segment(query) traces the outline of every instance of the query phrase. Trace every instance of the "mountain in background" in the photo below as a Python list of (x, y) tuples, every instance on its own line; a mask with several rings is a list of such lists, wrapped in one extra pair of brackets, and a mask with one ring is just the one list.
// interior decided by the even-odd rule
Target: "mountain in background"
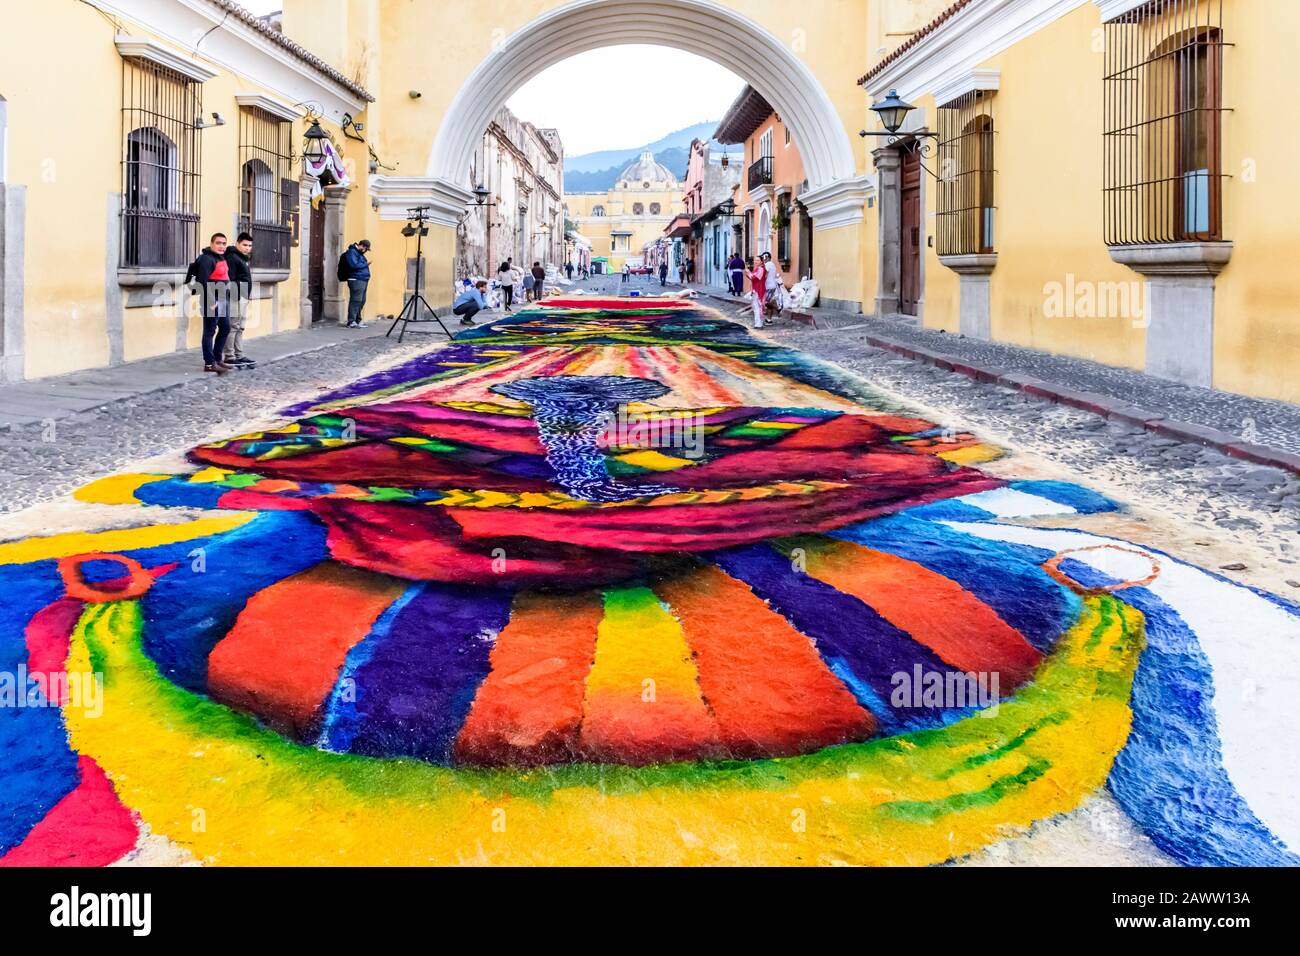
[[(694, 139), (709, 140), (719, 121), (715, 120), (696, 124), (671, 133), (654, 142), (628, 149), (599, 151), (575, 156), (565, 156), (565, 192), (603, 192), (613, 187), (620, 172), (646, 150), (651, 151), (656, 161), (668, 168), (679, 180), (684, 177), (689, 159), (690, 145)], [(737, 146), (727, 147), (711, 141), (712, 148), (719, 150), (736, 150)]]

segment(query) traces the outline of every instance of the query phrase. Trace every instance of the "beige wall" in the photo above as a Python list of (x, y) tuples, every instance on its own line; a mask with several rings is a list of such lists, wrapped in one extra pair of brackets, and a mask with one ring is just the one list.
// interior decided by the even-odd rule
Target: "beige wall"
[[(19, 4), (5, 11), (5, 27), (0, 33), (0, 91), (8, 106), (8, 182), (27, 187), (24, 302), (25, 326), (24, 374), (32, 379), (110, 363), (110, 329), (120, 308), (122, 359), (128, 361), (170, 352), (176, 348), (177, 320), (170, 290), (159, 305), (126, 308), (127, 290), (118, 284), (116, 248), (120, 227), (117, 209), (122, 187), (122, 59), (113, 43), (118, 28), (83, 3), (57, 2), (59, 45), (68, 55), (54, 56), (31, 38), (50, 35), (51, 6)], [(219, 112), (227, 123), (201, 131), (200, 246), (217, 230), (234, 239), (239, 198), (239, 93), (260, 93), (284, 100), (252, 78), (222, 70), (218, 64), (204, 63), (219, 74), (202, 85), (204, 114)], [(364, 146), (348, 142), (331, 123), (325, 123), (355, 170), (359, 186), (349, 198), (348, 220), (364, 224), (366, 167)], [(299, 325), (299, 249), (293, 249), (290, 279), (276, 284), (280, 329)], [(272, 299), (257, 299), (249, 305), (247, 338), (254, 339), (272, 331)], [(186, 344), (198, 346), (201, 323), (194, 298), (182, 292), (181, 299), (190, 313)], [(176, 47), (152, 33), (147, 25), (119, 19), (122, 33), (159, 40), (172, 51)], [(294, 124), (293, 147), (299, 151), (304, 123)], [(302, 173), (295, 162), (290, 174), (296, 178)]]
[[(1122, 284), (1140, 304), (1144, 280), (1136, 272), (1113, 261), (1104, 242), (1102, 195), (1103, 61), (1098, 33), (1101, 21), (1097, 6), (1086, 3), (979, 66), (1000, 71), (1001, 88), (992, 99), (996, 133), (997, 264), (990, 283), (992, 334), (995, 339), (1136, 369), (1145, 367), (1147, 318), (1140, 308), (1113, 315), (1052, 317), (1049, 306), (1052, 289), (1089, 286), (1101, 297)], [(1287, 174), (1300, 147), (1300, 130), (1269, 106), (1284, 81), (1278, 72), (1295, 73), (1283, 39), (1300, 32), (1300, 5), (1283, 0), (1226, 0), (1225, 15), (1226, 52), (1222, 160), (1227, 177), (1223, 186), (1224, 236), (1236, 245), (1230, 263), (1216, 281), (1213, 382), (1216, 387), (1258, 396), (1300, 402), (1300, 288), (1292, 262), (1297, 241), (1297, 202)], [(927, 327), (958, 331), (958, 276), (940, 264), (935, 249), (926, 248), (923, 320)], [(926, 237), (935, 235), (936, 189), (926, 176)], [(933, 127), (933, 98), (916, 98)]]

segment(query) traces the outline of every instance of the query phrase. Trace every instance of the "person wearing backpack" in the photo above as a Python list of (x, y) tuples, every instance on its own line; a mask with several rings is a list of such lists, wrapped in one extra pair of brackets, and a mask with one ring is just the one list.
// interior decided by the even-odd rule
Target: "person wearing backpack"
[(347, 328), (363, 328), (362, 313), (366, 299), (366, 293), (370, 277), (370, 265), (366, 258), (371, 248), (369, 239), (363, 239), (348, 247), (339, 260), (337, 276), (339, 280), (347, 283), (349, 294)]
[(226, 341), (230, 331), (230, 318), (231, 300), (236, 296), (231, 287), (231, 276), (226, 258), (227, 236), (222, 233), (214, 233), (208, 246), (198, 255), (187, 271), (186, 280), (201, 297), (203, 322), (201, 341), (205, 371), (225, 375), (231, 371), (231, 367), (223, 362)]

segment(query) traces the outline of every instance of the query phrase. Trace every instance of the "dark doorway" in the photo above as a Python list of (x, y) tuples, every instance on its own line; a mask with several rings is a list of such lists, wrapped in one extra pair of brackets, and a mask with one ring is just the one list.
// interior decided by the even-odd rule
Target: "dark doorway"
[(904, 150), (901, 173), (901, 216), (902, 220), (901, 237), (900, 289), (899, 311), (908, 315), (918, 315), (921, 292), (921, 165), (919, 153), (914, 148)]
[(325, 218), (324, 203), (310, 205), (308, 277), (308, 293), (311, 306), (311, 319), (313, 323), (322, 321), (325, 278), (324, 266)]

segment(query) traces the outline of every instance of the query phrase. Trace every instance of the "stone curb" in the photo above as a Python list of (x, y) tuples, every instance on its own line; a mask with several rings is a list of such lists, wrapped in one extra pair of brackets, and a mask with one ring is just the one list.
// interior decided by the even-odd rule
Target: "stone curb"
[[(1106, 394), (1076, 390), (1050, 383), (1029, 374), (1007, 371), (997, 367), (977, 365), (965, 359), (870, 333), (862, 337), (872, 346), (989, 384), (1007, 387), (1044, 400), (1073, 407), (1108, 419), (1123, 422), (1180, 441), (1212, 448), (1230, 456), (1277, 468), (1300, 475), (1300, 455), (1243, 441), (1239, 437), (1215, 428), (1168, 419), (1163, 415)], [(744, 301), (701, 290), (700, 295), (726, 305), (741, 305)], [(840, 332), (865, 326), (839, 326)], [(819, 328), (814, 310), (812, 328)]]
[(1240, 437), (1214, 428), (1165, 418), (1163, 414), (1144, 409), (1109, 395), (1076, 390), (1046, 382), (1032, 375), (976, 365), (964, 359), (886, 338), (870, 333), (863, 338), (873, 346), (984, 382), (1004, 386), (1044, 400), (1073, 407), (1113, 420), (1121, 421), (1176, 440), (1212, 448), (1230, 456), (1277, 468), (1300, 475), (1300, 455), (1269, 447), (1242, 441)]

